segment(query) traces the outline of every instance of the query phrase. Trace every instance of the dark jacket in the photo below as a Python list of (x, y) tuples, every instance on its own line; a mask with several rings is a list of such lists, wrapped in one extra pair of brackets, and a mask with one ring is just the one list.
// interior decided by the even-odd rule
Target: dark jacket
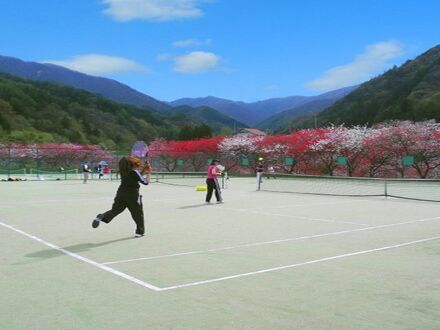
[(128, 190), (131, 191), (133, 190), (138, 191), (140, 187), (139, 183), (144, 184), (142, 185), (147, 185), (149, 184), (148, 180), (144, 177), (142, 175), (138, 170), (132, 170), (126, 175), (121, 175), (121, 182), (120, 186), (118, 190), (121, 191), (121, 190), (126, 191)]

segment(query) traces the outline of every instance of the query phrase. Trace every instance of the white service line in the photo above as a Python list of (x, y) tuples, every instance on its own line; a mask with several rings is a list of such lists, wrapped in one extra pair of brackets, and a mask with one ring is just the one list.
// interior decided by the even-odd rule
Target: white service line
[(51, 248), (77, 259), (94, 266), (98, 268), (135, 283), (149, 289), (156, 291), (161, 291), (161, 288), (155, 286), (134, 277), (112, 268), (77, 254), (60, 247), (28, 233), (24, 232), (24, 231), (7, 224), (0, 222), (0, 225), (11, 230), (23, 235), (29, 238), (45, 245)]
[(434, 217), (432, 218), (427, 218), (409, 221), (398, 223), (373, 226), (351, 230), (347, 230), (327, 233), (290, 238), (269, 241), (250, 243), (233, 246), (212, 249), (191, 251), (172, 254), (137, 258), (106, 262), (101, 263), (104, 265), (133, 262), (135, 261), (150, 260), (166, 258), (179, 256), (199, 254), (223, 251), (228, 250), (247, 247), (251, 247), (272, 244), (311, 239), (325, 237), (364, 231), (386, 228), (399, 226), (403, 225), (429, 221), (440, 220), (440, 217)]
[[(290, 218), (302, 219), (312, 221), (322, 222), (329, 223), (337, 223), (354, 225), (361, 226), (370, 226), (367, 224), (357, 223), (353, 222), (339, 221), (328, 219), (315, 218), (303, 216), (295, 215), (294, 216), (282, 214), (273, 213), (257, 211), (252, 208), (245, 208), (247, 209), (239, 208), (230, 208), (226, 207), (222, 204), (219, 208), (220, 209), (245, 213), (261, 214), (262, 215), (274, 216)], [(160, 202), (169, 202), (174, 203), (182, 201), (181, 199), (177, 200), (173, 200), (154, 200)], [(312, 206), (315, 204), (309, 204), (306, 206)]]
[(293, 215), (289, 215), (274, 213), (258, 211), (247, 209), (229, 208), (222, 205), (218, 209), (222, 209), (247, 213), (258, 214), (272, 216), (282, 217), (294, 219), (302, 219), (310, 221), (314, 221), (318, 222), (347, 224), (361, 226), (369, 226), (368, 224), (364, 224), (360, 223), (344, 221), (339, 221), (330, 219), (314, 218), (305, 216)]
[(252, 272), (244, 273), (228, 276), (206, 280), (189, 283), (161, 288), (161, 291), (165, 291), (194, 286), (227, 280), (249, 276), (292, 268), (313, 264), (354, 256), (392, 249), (403, 247), (420, 243), (432, 241), (440, 239), (440, 236), (436, 236), (429, 238), (407, 242), (399, 244), (366, 250), (350, 253), (322, 258), (304, 262), (288, 265), (271, 268)]
[(352, 204), (359, 201), (363, 202), (367, 201), (369, 202), (372, 200), (361, 199), (355, 198), (357, 199), (346, 200), (340, 201), (340, 200), (329, 202), (321, 202), (305, 203), (307, 202), (295, 204), (290, 204), (278, 206), (267, 206), (263, 207), (249, 208), (249, 210), (256, 209), (277, 209), (282, 208), (303, 207), (317, 206), (324, 205), (332, 205), (345, 204), (349, 203)]

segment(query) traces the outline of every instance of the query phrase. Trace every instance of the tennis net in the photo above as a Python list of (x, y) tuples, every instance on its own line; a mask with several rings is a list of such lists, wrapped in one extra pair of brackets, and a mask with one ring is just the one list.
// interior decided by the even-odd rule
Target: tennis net
[(388, 179), (368, 178), (346, 177), (311, 176), (282, 174), (278, 174), (264, 177), (259, 185), (259, 190), (266, 191), (296, 193), (305, 194), (347, 196), (361, 197), (370, 196), (379, 196), (401, 198), (425, 201), (431, 201), (440, 202), (440, 180), (416, 179)]
[(205, 184), (206, 172), (156, 172), (151, 175), (151, 179), (153, 183), (155, 182), (164, 184), (186, 186), (196, 186)]

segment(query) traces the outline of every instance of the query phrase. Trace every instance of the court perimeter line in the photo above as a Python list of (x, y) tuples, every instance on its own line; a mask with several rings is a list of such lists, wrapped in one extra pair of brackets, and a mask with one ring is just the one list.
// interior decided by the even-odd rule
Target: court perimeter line
[(156, 291), (161, 291), (162, 289), (146, 282), (140, 280), (134, 277), (112, 268), (77, 254), (55, 245), (33, 235), (32, 235), (10, 225), (4, 223), (0, 221), (0, 225), (11, 230), (23, 235), (29, 238), (45, 245), (51, 248), (77, 259), (94, 266), (98, 268), (135, 283), (149, 289)]
[(416, 244), (440, 239), (440, 236), (433, 237), (404, 243), (378, 248), (360, 251), (318, 259), (313, 260), (289, 265), (276, 267), (257, 271), (239, 274), (217, 278), (178, 285), (162, 288), (161, 287), (161, 291), (165, 291), (194, 286), (227, 280), (249, 276), (281, 270), (303, 266), (328, 261), (359, 255), (365, 254), (397, 248)]
[(159, 259), (179, 256), (199, 254), (229, 250), (238, 248), (258, 246), (279, 243), (304, 240), (317, 238), (329, 236), (333, 236), (350, 233), (357, 232), (393, 227), (409, 224), (415, 224), (413, 223), (432, 221), (440, 219), (440, 217), (435, 217), (431, 218), (427, 218), (415, 220), (392, 224), (388, 224), (368, 227), (356, 229), (333, 232), (321, 234), (303, 236), (299, 237), (289, 238), (269, 241), (250, 243), (233, 246), (212, 249), (191, 251), (172, 254), (137, 258), (114, 261), (100, 263), (104, 265), (124, 263), (138, 261)]

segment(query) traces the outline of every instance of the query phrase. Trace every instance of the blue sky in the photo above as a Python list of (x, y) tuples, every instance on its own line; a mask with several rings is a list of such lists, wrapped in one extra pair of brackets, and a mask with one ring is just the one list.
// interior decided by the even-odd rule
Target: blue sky
[(440, 1), (434, 0), (334, 0), (310, 1), (288, 0), (129, 0), (0, 0), (0, 55), (13, 56), (27, 61), (50, 62), (91, 74), (115, 79), (158, 99), (168, 101), (183, 97), (201, 97), (210, 95), (236, 100), (250, 101), (295, 95), (313, 95), (364, 81), (412, 58), (440, 43)]

